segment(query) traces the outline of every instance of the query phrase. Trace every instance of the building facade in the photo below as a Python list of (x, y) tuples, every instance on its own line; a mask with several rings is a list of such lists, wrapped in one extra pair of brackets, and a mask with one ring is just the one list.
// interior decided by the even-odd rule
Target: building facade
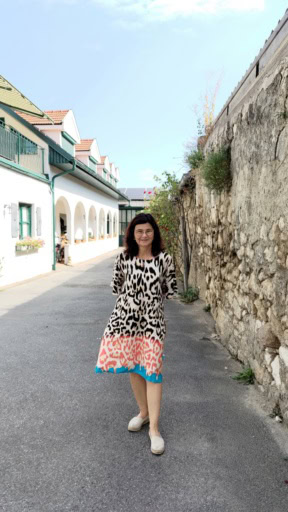
[(66, 234), (65, 261), (73, 263), (84, 261), (110, 251), (118, 247), (118, 228), (119, 222), (118, 199), (128, 200), (117, 188), (119, 177), (119, 170), (109, 162), (108, 157), (101, 157), (96, 139), (81, 140), (72, 110), (58, 111), (46, 111), (47, 117), (40, 119), (22, 111), (17, 111), (0, 102), (0, 286), (15, 283), (56, 269), (56, 243)]

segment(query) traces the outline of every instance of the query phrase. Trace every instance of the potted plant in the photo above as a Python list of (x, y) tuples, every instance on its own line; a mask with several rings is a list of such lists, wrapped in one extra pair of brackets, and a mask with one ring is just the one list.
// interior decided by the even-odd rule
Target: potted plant
[(16, 247), (16, 251), (24, 251), (33, 250), (37, 251), (38, 249), (43, 247), (45, 244), (44, 240), (40, 239), (34, 239), (30, 237), (26, 237), (16, 242), (15, 249)]

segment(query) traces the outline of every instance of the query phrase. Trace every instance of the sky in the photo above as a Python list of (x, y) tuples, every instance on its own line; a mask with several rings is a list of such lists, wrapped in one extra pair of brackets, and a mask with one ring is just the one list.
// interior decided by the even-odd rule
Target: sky
[(120, 170), (120, 187), (150, 187), (155, 184), (154, 175), (161, 177), (163, 171), (174, 172), (179, 178), (186, 170), (184, 154), (197, 136), (197, 108), (201, 116), (204, 94), (212, 95), (219, 83), (216, 99), (215, 115), (219, 112), (237, 84), (262, 47), (288, 6), (286, 0), (9, 0), (1, 0), (1, 36), (2, 44), (0, 73), (42, 110), (73, 109), (81, 138), (96, 138), (102, 155), (106, 155)]

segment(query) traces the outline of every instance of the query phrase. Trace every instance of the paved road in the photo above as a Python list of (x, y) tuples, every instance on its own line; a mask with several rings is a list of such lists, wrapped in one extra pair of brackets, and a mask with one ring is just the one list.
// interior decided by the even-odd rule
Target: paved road
[(6, 512), (99, 512), (288, 512), (288, 465), (284, 450), (288, 432), (280, 426), (272, 426), (272, 422), (257, 408), (253, 388), (240, 385), (229, 377), (240, 367), (224, 350), (209, 340), (212, 328), (211, 316), (203, 311), (203, 304), (184, 305), (177, 301), (167, 302), (168, 334), (166, 342), (165, 383), (161, 429), (166, 441), (166, 453), (159, 458), (150, 454), (147, 425), (140, 433), (128, 433), (127, 422), (137, 412), (129, 387), (127, 375), (94, 375), (93, 371), (101, 335), (115, 301), (108, 286), (114, 258), (63, 269), (58, 272), (0, 292), (1, 324), (0, 363), (1, 407), (0, 412), (1, 431), (0, 442), (0, 510)]

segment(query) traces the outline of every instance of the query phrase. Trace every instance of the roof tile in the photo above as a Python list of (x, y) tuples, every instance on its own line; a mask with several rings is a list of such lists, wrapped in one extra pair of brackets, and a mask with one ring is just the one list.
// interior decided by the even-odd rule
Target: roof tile
[[(53, 124), (49, 119), (39, 118), (36, 117), (19, 111), (16, 111), (16, 113), (31, 124), (34, 125), (51, 125)], [(68, 112), (70, 110), (60, 110), (56, 111), (50, 110), (46, 110), (48, 111), (43, 111), (54, 121), (54, 125), (55, 124), (61, 124), (64, 118)]]
[(92, 142), (93, 144), (94, 139), (81, 139), (81, 140), (80, 144), (76, 144), (75, 147), (76, 152), (79, 151), (89, 151), (91, 148)]

